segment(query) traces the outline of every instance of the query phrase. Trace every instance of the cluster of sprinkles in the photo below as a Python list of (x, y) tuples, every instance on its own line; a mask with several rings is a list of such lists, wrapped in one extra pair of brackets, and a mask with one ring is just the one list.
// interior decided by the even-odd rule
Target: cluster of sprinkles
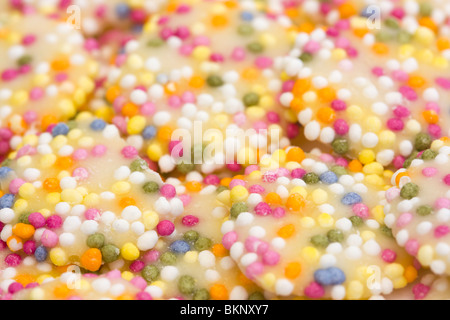
[[(310, 299), (447, 299), (450, 270), (450, 180), (449, 161), (450, 111), (450, 6), (443, 1), (385, 0), (369, 1), (343, 0), (236, 1), (180, 0), (64, 0), (60, 1), (10, 0), (0, 3), (0, 223), (0, 299), (123, 300), (191, 299), (195, 300)], [(80, 29), (63, 22), (71, 5), (81, 9)], [(322, 148), (306, 153), (310, 141)], [(379, 11), (379, 19), (373, 19), (374, 7)], [(214, 151), (203, 153), (213, 141)]]
[[(171, 172), (175, 170), (183, 174), (195, 169), (194, 160), (183, 157), (200, 149), (200, 154), (210, 138), (204, 136), (209, 128), (222, 132), (223, 147), (217, 150), (208, 163), (204, 162), (200, 169), (205, 174), (224, 168), (225, 157), (234, 159), (234, 163), (227, 163), (227, 169), (238, 172), (243, 165), (257, 162), (259, 156), (288, 145), (289, 139), (298, 135), (298, 127), (291, 111), (279, 108), (275, 97), (282, 84), (272, 70), (274, 57), (286, 55), (291, 45), (290, 21), (284, 15), (270, 15), (263, 11), (252, 1), (228, 1), (222, 2), (200, 1), (194, 6), (180, 0), (165, 15), (155, 16), (144, 25), (143, 33), (140, 39), (130, 41), (125, 45), (123, 54), (118, 55), (106, 82), (106, 90), (101, 93), (101, 99), (106, 98), (111, 107), (99, 103), (94, 109), (96, 115), (116, 124), (131, 144), (142, 150), (142, 155), (158, 165), (161, 172)], [(245, 142), (241, 142), (243, 134), (233, 132), (252, 129)], [(176, 135), (177, 129), (186, 131), (191, 137)], [(194, 141), (194, 135), (201, 138)]]
[[(0, 17), (0, 158), (4, 159), (11, 147), (15, 146), (16, 136), (35, 129), (45, 131), (50, 126), (62, 121), (68, 120), (76, 115), (77, 109), (84, 105), (95, 87), (93, 78), (97, 71), (97, 64), (84, 49), (85, 40), (81, 34), (66, 24), (41, 16), (31, 14), (25, 17), (20, 15), (1, 11)], [(42, 33), (36, 33), (36, 25), (40, 26)]]
[(450, 275), (449, 259), (450, 255), (450, 175), (450, 147), (445, 145), (438, 148), (427, 149), (412, 161), (409, 169), (401, 169), (394, 174), (392, 183), (396, 186), (386, 191), (386, 216), (385, 221), (392, 229), (398, 244), (404, 247), (409, 254), (416, 257), (422, 266), (429, 268), (434, 273), (438, 275)]
[[(230, 190), (221, 192), (217, 197), (230, 212), (229, 219), (222, 226), (222, 243), (247, 277), (253, 280), (263, 288), (280, 296), (298, 295), (313, 299), (326, 298), (339, 299), (360, 299), (375, 298), (382, 294), (389, 294), (395, 289), (402, 288), (417, 278), (417, 271), (412, 259), (400, 247), (393, 244), (392, 233), (384, 223), (383, 207), (378, 203), (384, 197), (384, 179), (375, 180), (382, 185), (372, 185), (366, 181), (363, 172), (353, 172), (346, 162), (326, 154), (315, 156), (305, 156), (297, 146), (278, 152), (277, 156), (280, 166), (276, 167), (274, 159), (265, 159), (260, 167), (254, 166), (247, 168), (244, 176), (235, 177), (230, 183)], [(371, 283), (368, 279), (375, 271), (380, 273), (379, 283)]]

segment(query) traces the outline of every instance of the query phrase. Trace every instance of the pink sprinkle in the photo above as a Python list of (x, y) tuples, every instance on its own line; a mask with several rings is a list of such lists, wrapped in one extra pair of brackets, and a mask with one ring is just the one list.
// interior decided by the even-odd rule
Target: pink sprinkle
[(366, 205), (362, 203), (358, 203), (358, 204), (353, 205), (352, 210), (355, 215), (361, 218), (365, 219), (369, 218), (370, 214), (369, 213), (369, 209)]
[(98, 220), (100, 217), (100, 212), (99, 210), (94, 208), (90, 208), (85, 211), (84, 215), (87, 220)]
[(263, 254), (262, 260), (263, 258), (263, 263), (267, 265), (273, 266), (278, 264), (280, 260), (280, 256), (277, 252), (270, 250)]
[(430, 290), (430, 287), (425, 285), (421, 283), (414, 285), (412, 291), (414, 295), (415, 300), (420, 300), (424, 299)]
[(278, 179), (277, 174), (274, 172), (268, 171), (264, 173), (262, 179), (264, 182), (273, 183)]
[(16, 70), (12, 69), (8, 69), (4, 71), (3, 71), (1, 75), (2, 80), (6, 82), (14, 80), (18, 75), (18, 72)]
[(410, 213), (402, 213), (398, 218), (396, 222), (396, 225), (401, 228), (407, 225), (412, 221), (413, 217), (414, 216)]
[(450, 186), (450, 174), (449, 174), (444, 177), (443, 182), (448, 186)]
[(288, 177), (290, 173), (288, 169), (284, 168), (278, 168), (276, 171), (276, 175), (278, 178), (281, 177)]
[(237, 172), (240, 171), (242, 166), (240, 164), (236, 163), (230, 163), (225, 166), (229, 169), (227, 170), (229, 170), (233, 172)]
[(333, 126), (336, 133), (336, 134), (340, 135), (344, 135), (348, 133), (349, 129), (349, 125), (348, 125), (347, 121), (346, 121), (342, 119), (337, 119), (334, 124)]
[(397, 7), (393, 9), (390, 14), (394, 17), (398, 19), (402, 20), (405, 14), (405, 12), (402, 7)]
[(436, 200), (434, 204), (434, 207), (438, 210), (445, 208), (446, 209), (450, 209), (450, 199), (442, 197)]
[(180, 97), (176, 95), (173, 95), (169, 97), (168, 101), (168, 105), (172, 108), (176, 109), (181, 107), (182, 106), (182, 102)]
[(160, 236), (169, 236), (174, 232), (175, 228), (174, 224), (170, 221), (166, 220), (162, 220), (164, 221), (159, 222), (157, 226), (157, 231)]
[(380, 67), (376, 67), (372, 68), (372, 74), (378, 77), (382, 76), (384, 73), (383, 69)]
[(194, 47), (195, 46), (209, 46), (211, 44), (211, 40), (206, 36), (196, 36), (193, 40)]
[(56, 215), (51, 215), (53, 216), (48, 217), (46, 221), (46, 226), (51, 229), (57, 229), (61, 227), (63, 222), (62, 218), (60, 216)]
[(399, 92), (408, 100), (413, 101), (417, 100), (417, 93), (411, 87), (407, 86), (402, 86), (399, 88)]
[(80, 180), (84, 180), (88, 178), (89, 177), (89, 173), (86, 168), (80, 167), (73, 170), (72, 176), (78, 178)]
[(387, 126), (390, 130), (395, 131), (402, 131), (404, 127), (404, 124), (402, 120), (398, 118), (392, 118), (387, 121)]
[(32, 34), (27, 34), (29, 35), (25, 35), (22, 40), (22, 44), (26, 46), (28, 46), (32, 44), (36, 41), (36, 36)]
[(293, 91), (292, 90), (295, 84), (295, 81), (291, 80), (289, 80), (285, 81), (282, 85), (282, 93)]
[(138, 156), (138, 151), (135, 147), (131, 146), (127, 146), (123, 148), (121, 152), (124, 157), (128, 159), (132, 159)]
[(314, 53), (320, 50), (320, 44), (318, 42), (311, 40), (304, 45), (303, 50), (308, 53)]
[(257, 250), (259, 246), (262, 242), (261, 240), (255, 237), (251, 236), (250, 236), (245, 240), (244, 245), (245, 249), (249, 252), (253, 252), (251, 253), (257, 252)]
[(10, 267), (15, 267), (19, 266), (21, 262), (21, 258), (20, 255), (16, 254), (10, 254), (6, 256), (4, 260), (6, 264)]
[(135, 23), (139, 24), (143, 24), (147, 18), (147, 14), (145, 10), (143, 9), (139, 9), (139, 8), (131, 11), (130, 16), (131, 20)]
[(427, 102), (426, 105), (425, 109), (427, 110), (431, 110), (437, 113), (438, 114), (442, 113), (441, 112), (441, 109), (439, 105), (435, 102)]
[(20, 188), (25, 182), (24, 180), (19, 178), (16, 178), (12, 180), (9, 185), (9, 190), (12, 194), (16, 194), (18, 193)]
[(390, 202), (397, 198), (400, 194), (400, 189), (398, 188), (394, 187), (389, 189), (386, 191), (386, 198), (388, 202)]
[(144, 262), (139, 260), (134, 260), (129, 267), (130, 271), (135, 272), (139, 272), (145, 267), (145, 263)]
[(405, 161), (405, 158), (402, 156), (399, 155), (395, 157), (393, 161), (393, 164), (397, 170), (398, 169), (403, 168), (403, 165)]
[(182, 157), (184, 153), (183, 152), (183, 146), (182, 141), (170, 141), (168, 147), (171, 157), (176, 158)]
[(260, 194), (264, 192), (265, 192), (265, 188), (260, 185), (253, 185), (249, 188), (249, 192), (251, 193), (255, 193)]
[(190, 56), (192, 53), (194, 49), (194, 46), (189, 44), (182, 44), (184, 45), (180, 46), (179, 51), (180, 55), (185, 56)]
[(272, 213), (272, 210), (268, 204), (264, 202), (260, 202), (254, 209), (255, 213), (260, 216), (266, 216)]
[(24, 253), (29, 254), (27, 255), (32, 255), (34, 254), (36, 249), (36, 245), (35, 241), (31, 240), (27, 241), (23, 244), (23, 249)]
[(234, 179), (230, 182), (229, 187), (231, 189), (232, 189), (237, 186), (244, 186), (244, 188), (246, 184), (244, 180), (240, 179)]
[(183, 195), (179, 195), (178, 197), (182, 202), (184, 206), (190, 205), (188, 204), (191, 202), (192, 198), (190, 195), (184, 194)]
[(251, 165), (246, 168), (245, 169), (245, 175), (248, 175), (255, 171), (258, 171), (260, 169), (258, 165)]
[(268, 111), (266, 116), (268, 121), (271, 123), (279, 123), (280, 121), (280, 117), (276, 112), (270, 111)]
[(450, 228), (448, 226), (444, 225), (441, 225), (437, 227), (436, 228), (434, 231), (434, 235), (436, 238), (440, 238), (445, 236), (446, 235), (450, 232)]
[(196, 101), (196, 97), (194, 93), (190, 91), (184, 91), (181, 97), (183, 102), (186, 103), (195, 103)]
[(435, 124), (430, 124), (428, 127), (428, 133), (434, 138), (440, 138), (442, 135), (442, 129), (439, 125)]
[(152, 263), (158, 261), (158, 260), (160, 256), (160, 252), (156, 250), (151, 250), (147, 252), (146, 252), (143, 257), (144, 261), (148, 263)]
[(433, 167), (427, 167), (423, 169), (422, 170), (422, 174), (427, 177), (431, 177), (437, 174), (438, 172), (437, 168)]
[(299, 179), (303, 178), (303, 177), (306, 173), (306, 171), (305, 170), (301, 168), (297, 168), (297, 169), (292, 170), (291, 174), (292, 178)]
[(148, 293), (144, 291), (139, 292), (136, 296), (136, 299), (140, 301), (144, 301), (145, 299), (145, 301), (152, 300), (152, 296)]
[(164, 184), (160, 189), (160, 191), (161, 195), (168, 199), (171, 199), (175, 197), (176, 195), (176, 190), (174, 186), (170, 184)]
[(348, 166), (348, 160), (342, 157), (338, 158), (336, 160), (336, 165), (346, 167)]
[(219, 53), (212, 53), (210, 56), (210, 61), (218, 63), (220, 63), (224, 62), (225, 59), (223, 55)]
[(394, 115), (400, 118), (404, 118), (410, 116), (410, 110), (404, 106), (398, 105), (393, 111)]
[(258, 262), (254, 262), (248, 266), (247, 267), (245, 271), (247, 277), (251, 280), (262, 273), (264, 269), (264, 265), (262, 263)]
[(405, 245), (405, 249), (409, 254), (414, 256), (418, 254), (417, 253), (419, 249), (420, 245), (418, 241), (414, 239), (411, 239), (407, 241)]
[(130, 282), (136, 287), (142, 290), (144, 290), (147, 286), (147, 281), (143, 278), (139, 276), (135, 276)]
[(306, 287), (304, 292), (307, 297), (310, 298), (314, 299), (318, 299), (324, 296), (325, 292), (324, 288), (320, 286), (317, 282), (313, 282), (308, 286)]
[(291, 139), (292, 139), (298, 136), (300, 132), (299, 125), (296, 123), (290, 123), (287, 125), (287, 129), (286, 133), (288, 138)]
[(85, 160), (88, 156), (89, 154), (87, 150), (85, 149), (79, 149), (75, 150), (72, 156), (72, 158), (76, 161)]
[(282, 207), (278, 207), (273, 210), (272, 216), (276, 218), (282, 218), (284, 217), (286, 213), (285, 209), (281, 208)]
[(397, 70), (393, 71), (392, 75), (395, 80), (401, 82), (407, 81), (409, 77), (409, 75), (405, 72), (401, 70)]
[(150, 102), (147, 102), (142, 105), (141, 104), (140, 111), (141, 115), (145, 116), (149, 116), (153, 115), (156, 111), (156, 107), (155, 107), (154, 103)]
[(391, 263), (395, 261), (397, 257), (397, 253), (390, 249), (385, 249), (384, 251), (383, 249), (382, 255), (381, 255), (384, 262)]
[(233, 231), (232, 231), (225, 234), (222, 239), (222, 243), (224, 247), (228, 250), (230, 250), (230, 249), (235, 242), (237, 241), (238, 237), (237, 233)]
[(58, 243), (58, 239), (59, 241), (58, 235), (54, 232), (50, 230), (46, 229), (43, 233), (40, 240), (43, 245), (48, 248), (52, 248), (56, 246)]
[(320, 161), (321, 161), (325, 163), (331, 164), (335, 162), (335, 160), (333, 156), (329, 154), (325, 154), (325, 153), (319, 156)]
[(94, 157), (99, 157), (103, 156), (106, 152), (107, 151), (107, 147), (104, 145), (98, 145), (94, 146), (91, 152)]
[(255, 64), (259, 69), (263, 69), (270, 68), (273, 64), (273, 59), (269, 57), (261, 56), (255, 59)]
[(127, 122), (124, 117), (117, 116), (113, 118), (112, 123), (118, 128), (121, 133), (127, 133)]
[(211, 185), (218, 186), (220, 183), (220, 178), (216, 175), (210, 174), (212, 175), (208, 175), (204, 178), (203, 183), (207, 185)]
[(192, 227), (198, 224), (199, 222), (199, 218), (193, 215), (188, 215), (182, 218), (182, 224), (185, 226)]
[(450, 78), (446, 78), (438, 77), (440, 78), (436, 78), (435, 83), (441, 87), (446, 90), (450, 90)]
[(247, 119), (246, 115), (242, 112), (237, 112), (233, 117), (233, 122), (239, 126), (243, 126), (246, 123)]
[(33, 212), (35, 213), (31, 213), (28, 217), (28, 219), (31, 225), (37, 229), (45, 226), (46, 220), (44, 216), (41, 213), (37, 212)]
[(231, 57), (234, 61), (241, 61), (245, 59), (246, 55), (246, 53), (244, 49), (240, 47), (235, 47), (232, 52)]
[(23, 290), (23, 285), (17, 282), (13, 282), (15, 283), (10, 284), (8, 288), (8, 292), (11, 294), (14, 294), (22, 290)]

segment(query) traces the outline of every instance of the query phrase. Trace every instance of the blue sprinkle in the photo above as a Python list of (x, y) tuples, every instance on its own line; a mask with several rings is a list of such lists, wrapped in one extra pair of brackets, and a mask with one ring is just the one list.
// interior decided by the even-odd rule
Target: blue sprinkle
[(363, 202), (362, 201), (362, 198), (357, 193), (352, 192), (345, 194), (341, 201), (342, 204), (347, 205), (352, 205)]
[(121, 3), (117, 5), (115, 9), (117, 16), (121, 19), (125, 19), (129, 17), (131, 11), (129, 6), (128, 5), (124, 3)]
[(177, 240), (170, 245), (170, 250), (175, 253), (181, 253), (183, 254), (189, 251), (190, 251), (190, 245), (185, 241), (181, 240)]
[(38, 262), (42, 262), (46, 260), (48, 254), (46, 248), (42, 246), (38, 246), (40, 247), (37, 247), (34, 254), (36, 259)]
[(14, 195), (12, 194), (6, 194), (0, 198), (0, 209), (8, 208), (12, 208), (14, 201)]
[(52, 134), (54, 138), (55, 137), (61, 135), (67, 135), (68, 131), (69, 133), (69, 128), (66, 124), (62, 123), (58, 123), (52, 130)]
[(322, 182), (326, 184), (332, 184), (337, 182), (338, 181), (338, 177), (337, 176), (334, 172), (330, 171), (328, 171), (320, 175), (320, 177), (319, 177), (321, 181)]
[(365, 8), (360, 12), (360, 16), (367, 18), (369, 18), (375, 14), (376, 12), (374, 7), (370, 7), (370, 6)]
[(154, 137), (155, 137), (156, 133), (156, 128), (153, 126), (148, 126), (146, 127), (145, 127), (142, 133), (143, 138), (146, 140), (150, 139)]
[(8, 167), (1, 167), (0, 170), (0, 179), (3, 179), (7, 177), (9, 172), (14, 171)]
[(96, 119), (90, 124), (90, 128), (95, 131), (101, 131), (106, 127), (106, 123), (105, 121), (100, 119)]
[(143, 25), (134, 25), (132, 28), (132, 32), (137, 34), (141, 34), (143, 31)]
[(253, 20), (254, 16), (251, 12), (242, 12), (241, 15), (241, 19), (245, 21), (249, 21)]
[(331, 268), (324, 269), (320, 269), (316, 271), (315, 270), (314, 277), (315, 281), (321, 285), (325, 286), (342, 284), (346, 279), (346, 277), (342, 270), (338, 268), (334, 267), (329, 267)]

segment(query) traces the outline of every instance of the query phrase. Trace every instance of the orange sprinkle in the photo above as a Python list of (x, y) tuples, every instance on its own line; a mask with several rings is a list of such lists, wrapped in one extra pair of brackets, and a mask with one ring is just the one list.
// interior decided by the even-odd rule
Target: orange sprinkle
[(41, 122), (41, 126), (43, 130), (47, 130), (47, 128), (51, 125), (58, 123), (58, 119), (54, 116), (52, 115), (45, 115), (44, 117), (43, 115)]
[(129, 102), (122, 107), (121, 113), (125, 116), (128, 117), (132, 117), (138, 114), (139, 112), (139, 107), (133, 103)]
[(189, 81), (189, 86), (197, 89), (201, 89), (204, 85), (205, 84), (205, 80), (200, 76), (192, 76)]
[(418, 21), (419, 25), (420, 25), (429, 29), (436, 33), (438, 29), (437, 26), (431, 17), (421, 17)]
[(233, 9), (237, 7), (239, 5), (235, 2), (237, 1), (235, 1), (228, 0), (224, 2), (224, 5), (228, 8)]
[(296, 98), (295, 95), (290, 104), (290, 108), (291, 107), (293, 111), (298, 112), (300, 112), (303, 108), (303, 100), (301, 98), (297, 97)]
[(401, 178), (405, 177), (409, 177), (409, 174), (406, 172), (400, 172), (396, 175), (395, 180), (395, 182), (397, 186), (399, 185)]
[(280, 228), (277, 233), (278, 236), (285, 239), (289, 238), (294, 234), (295, 230), (295, 226), (293, 224), (289, 224)]
[(210, 295), (212, 300), (228, 300), (228, 292), (227, 288), (223, 285), (221, 284), (214, 284), (210, 289)]
[(56, 287), (53, 291), (53, 293), (56, 298), (63, 299), (67, 298), (71, 292), (71, 290), (66, 286), (68, 285), (63, 285)]
[(96, 248), (91, 248), (86, 251), (82, 256), (80, 260), (82, 267), (83, 267), (88, 270), (94, 272), (100, 269), (102, 262), (102, 256), (100, 250)]
[(324, 102), (328, 103), (332, 101), (336, 98), (336, 92), (333, 88), (329, 87), (325, 87), (323, 88), (318, 90), (317, 93), (320, 99)]
[(73, 165), (73, 161), (72, 158), (68, 157), (61, 157), (56, 160), (55, 165), (56, 167), (61, 169), (64, 170), (68, 169)]
[(157, 133), (157, 139), (163, 142), (167, 142), (171, 140), (172, 132), (173, 134), (173, 128), (170, 126), (167, 125), (160, 127)]
[(285, 276), (289, 279), (294, 279), (298, 277), (300, 275), (301, 271), (301, 264), (297, 262), (290, 262), (285, 268)]
[(224, 257), (228, 255), (228, 250), (220, 243), (213, 245), (212, 249), (212, 253), (217, 257)]
[(301, 163), (305, 158), (305, 154), (303, 150), (299, 147), (293, 147), (288, 150), (286, 157), (286, 162), (294, 162)]
[(251, 81), (258, 79), (260, 75), (260, 73), (258, 69), (251, 67), (249, 67), (243, 70), (241, 75), (243, 79), (245, 79)]
[(351, 172), (360, 172), (362, 170), (363, 166), (359, 160), (355, 159), (351, 161), (350, 162), (348, 166), (348, 167)]
[(346, 19), (355, 15), (357, 12), (356, 8), (351, 3), (347, 2), (345, 3), (344, 3), (338, 7), (338, 10), (342, 19)]
[(202, 189), (202, 184), (200, 182), (196, 181), (191, 181), (186, 183), (186, 189), (190, 192), (200, 192)]
[(35, 282), (36, 281), (35, 277), (32, 276), (27, 274), (22, 274), (14, 277), (14, 280), (19, 283), (23, 285), (24, 287), (31, 283)]
[(312, 23), (308, 22), (304, 22), (299, 25), (298, 30), (300, 32), (304, 32), (309, 34), (310, 33), (315, 30), (315, 25)]
[(0, 190), (0, 196), (1, 198), (4, 194), (4, 192)]
[(406, 279), (408, 283), (410, 283), (417, 279), (418, 275), (418, 273), (416, 269), (411, 265), (407, 267), (406, 267), (405, 271), (404, 276)]
[(136, 205), (136, 200), (130, 197), (125, 197), (121, 199), (120, 198), (119, 205), (121, 208), (125, 208), (129, 206), (133, 206)]
[(433, 110), (427, 110), (422, 112), (422, 115), (426, 122), (430, 124), (435, 124), (439, 122), (439, 115)]
[(449, 49), (450, 49), (450, 39), (442, 37), (436, 41), (436, 45), (439, 51), (443, 51)]
[(60, 189), (60, 184), (58, 179), (56, 178), (47, 178), (43, 183), (43, 188), (47, 191), (52, 192), (59, 191)]
[(57, 59), (51, 62), (51, 68), (56, 71), (62, 71), (66, 70), (70, 67), (70, 63), (68, 59), (66, 58), (60, 58), (62, 59)]
[(311, 86), (311, 82), (309, 78), (306, 78), (302, 79), (297, 79), (292, 89), (292, 93), (296, 96), (300, 96), (306, 92)]
[(121, 301), (130, 300), (134, 300), (134, 297), (130, 294), (125, 293), (125, 294), (120, 295), (117, 299), (117, 300)]
[(369, 31), (370, 30), (364, 29), (358, 28), (360, 29), (354, 29), (353, 32), (354, 35), (359, 38), (363, 38)]
[(298, 10), (295, 8), (287, 8), (284, 13), (285, 13), (285, 15), (292, 19), (293, 18), (297, 17), (299, 14)]
[(15, 235), (11, 235), (7, 240), (7, 245), (9, 249), (13, 252), (19, 251), (17, 249), (18, 247), (20, 251), (21, 250), (23, 246), (23, 242), (21, 238)]
[(28, 239), (32, 237), (35, 231), (35, 229), (32, 225), (23, 223), (17, 223), (13, 228), (12, 230), (13, 234), (14, 234), (22, 239)]
[(418, 75), (411, 75), (409, 79), (408, 80), (408, 85), (415, 88), (419, 88), (425, 85), (426, 84), (426, 80), (422, 77)]
[(292, 211), (300, 211), (301, 209), (305, 207), (305, 201), (303, 197), (299, 194), (298, 193), (294, 193), (290, 195), (287, 200), (286, 205), (287, 208)]
[(211, 22), (212, 26), (216, 27), (217, 28), (225, 27), (228, 23), (228, 20), (226, 16), (220, 15), (215, 15), (211, 18)]
[(245, 178), (245, 176), (243, 175), (236, 175), (232, 178), (235, 180), (237, 179), (240, 180), (244, 180)]
[(242, 285), (245, 286), (251, 286), (253, 283), (253, 281), (249, 279), (248, 279), (244, 273), (240, 272), (238, 276), (237, 277), (238, 282)]
[(267, 194), (265, 198), (265, 202), (266, 202), (271, 205), (276, 204), (280, 204), (282, 203), (282, 199), (281, 198), (278, 194), (274, 192), (271, 192)]
[(330, 107), (323, 107), (318, 110), (317, 116), (320, 121), (328, 124), (334, 122), (336, 115), (335, 111)]
[(228, 177), (224, 177), (226, 178), (222, 178), (220, 182), (221, 185), (227, 187), (228, 187), (230, 183), (232, 180), (232, 178)]
[(116, 85), (109, 88), (106, 93), (106, 98), (108, 102), (113, 103), (120, 94), (120, 87)]
[(379, 55), (384, 55), (388, 53), (389, 53), (389, 48), (386, 44), (380, 43), (375, 43), (372, 47), (373, 52)]
[(178, 84), (174, 82), (168, 82), (164, 87), (165, 93), (168, 94), (175, 94), (178, 90)]

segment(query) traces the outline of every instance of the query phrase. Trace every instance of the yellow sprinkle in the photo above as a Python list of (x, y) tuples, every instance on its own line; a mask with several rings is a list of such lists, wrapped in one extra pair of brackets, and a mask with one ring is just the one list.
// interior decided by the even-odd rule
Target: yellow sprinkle
[(309, 217), (302, 217), (300, 221), (302, 227), (307, 229), (312, 228), (315, 226), (315, 220), (313, 218)]
[(17, 213), (21, 213), (25, 211), (27, 209), (28, 205), (28, 201), (24, 199), (17, 199), (15, 202), (13, 207), (15, 212)]
[(67, 264), (67, 256), (64, 250), (60, 248), (55, 248), (51, 249), (49, 254), (51, 262), (56, 266), (63, 266)]
[(99, 204), (100, 198), (98, 194), (94, 193), (89, 193), (84, 197), (83, 204), (89, 207), (93, 207)]
[(131, 189), (131, 184), (125, 181), (118, 181), (112, 185), (111, 190), (112, 192), (118, 195), (123, 195), (129, 193)]
[(381, 224), (384, 222), (385, 215), (384, 213), (383, 206), (381, 205), (376, 205), (371, 211), (372, 215), (377, 222)]
[(94, 146), (95, 142), (95, 140), (91, 137), (83, 137), (78, 140), (78, 142), (79, 146), (83, 148), (90, 148)]
[(307, 263), (314, 263), (318, 261), (320, 254), (316, 248), (309, 246), (304, 248), (303, 248), (301, 253), (303, 258), (305, 259)]
[(398, 278), (402, 276), (404, 272), (404, 267), (401, 265), (397, 263), (390, 263), (392, 264), (388, 264), (384, 269), (384, 273), (391, 279), (395, 279)]
[(146, 118), (142, 116), (138, 115), (137, 116), (133, 116), (129, 121), (127, 125), (127, 130), (130, 135), (135, 135), (140, 134), (145, 127), (146, 125)]
[(368, 164), (363, 167), (363, 172), (366, 174), (373, 174), (382, 175), (384, 171), (384, 167), (379, 163), (377, 162), (373, 162)]
[(326, 213), (321, 213), (323, 214), (320, 214), (317, 220), (320, 226), (323, 227), (329, 227), (333, 226), (334, 222), (334, 220), (331, 215), (330, 215)]
[(67, 202), (72, 205), (79, 204), (83, 201), (83, 196), (77, 190), (71, 189), (66, 189), (61, 192), (61, 200), (65, 202)]
[(270, 290), (275, 284), (276, 280), (276, 276), (272, 273), (267, 273), (263, 275), (262, 279), (262, 283), (263, 287)]
[(53, 192), (46, 195), (46, 202), (51, 205), (55, 205), (61, 201), (61, 194), (57, 192)]
[(19, 196), (20, 196), (25, 199), (29, 199), (34, 195), (36, 190), (34, 186), (30, 183), (24, 183), (19, 189)]
[(312, 195), (312, 199), (315, 204), (319, 205), (325, 203), (328, 199), (328, 193), (322, 189), (317, 189), (313, 191)]
[(375, 161), (375, 153), (373, 152), (374, 151), (369, 149), (365, 149), (361, 151), (358, 156), (359, 161), (363, 164), (367, 164), (371, 163)]
[(147, 154), (149, 158), (153, 161), (157, 162), (161, 157), (163, 153), (162, 149), (158, 144), (154, 143), (152, 144), (150, 144), (147, 149)]
[(159, 216), (153, 211), (145, 211), (143, 214), (143, 222), (146, 229), (147, 230), (152, 230), (156, 227), (159, 222)]
[(347, 298), (350, 300), (358, 300), (362, 298), (364, 291), (364, 287), (362, 283), (358, 281), (354, 280), (349, 283), (347, 290)]
[(432, 246), (428, 245), (425, 245), (419, 248), (417, 257), (419, 261), (423, 266), (428, 267), (431, 263), (433, 260), (434, 254), (434, 250)]
[(297, 186), (291, 189), (289, 194), (291, 195), (296, 193), (300, 194), (303, 198), (306, 198), (308, 194), (306, 189), (305, 188), (300, 186)]
[(130, 281), (134, 278), (134, 274), (129, 271), (123, 271), (121, 275), (124, 280)]
[(140, 253), (139, 249), (133, 244), (131, 243), (127, 243), (123, 245), (121, 249), (121, 254), (124, 259), (129, 261), (133, 261), (140, 257)]
[(249, 194), (247, 189), (244, 186), (238, 185), (231, 190), (230, 198), (233, 203), (238, 202), (242, 202), (246, 200)]
[(191, 263), (191, 264), (196, 262), (198, 258), (198, 252), (196, 251), (189, 251), (184, 255), (183, 260), (187, 263)]
[(368, 240), (376, 238), (376, 236), (374, 232), (368, 230), (364, 230), (366, 231), (361, 232), (361, 238), (362, 238), (364, 242), (368, 241)]
[(355, 105), (351, 105), (346, 109), (346, 113), (350, 120), (353, 121), (358, 121), (362, 119), (365, 115), (365, 114), (360, 107)]

